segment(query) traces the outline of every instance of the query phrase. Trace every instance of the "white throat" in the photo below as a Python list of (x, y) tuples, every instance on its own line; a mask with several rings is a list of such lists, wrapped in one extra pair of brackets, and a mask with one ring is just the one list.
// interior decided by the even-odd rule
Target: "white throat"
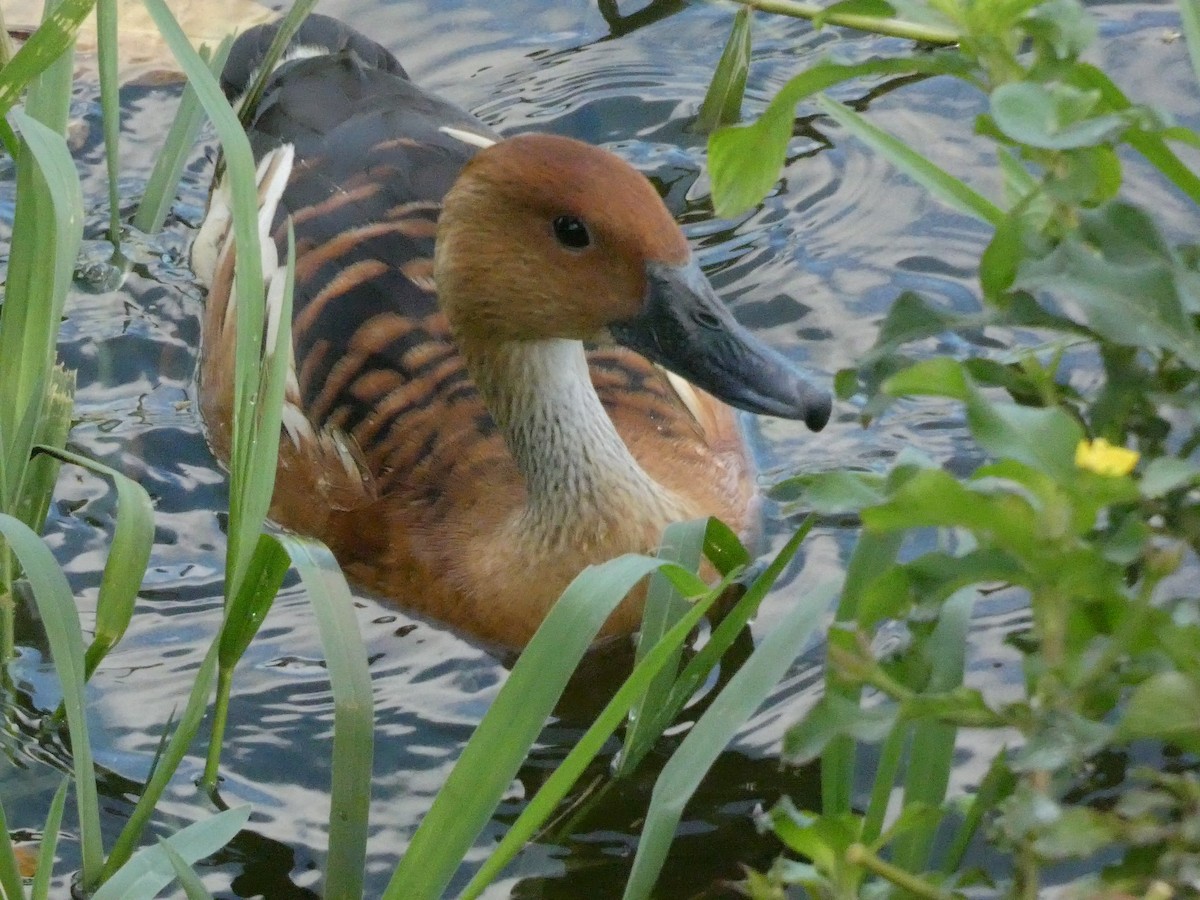
[(663, 525), (684, 515), (678, 500), (643, 470), (621, 438), (592, 386), (582, 342), (564, 339), (512, 342), (467, 354), (470, 369), (527, 483), (526, 525), (554, 544), (564, 540), (596, 540), (596, 532), (637, 523)]

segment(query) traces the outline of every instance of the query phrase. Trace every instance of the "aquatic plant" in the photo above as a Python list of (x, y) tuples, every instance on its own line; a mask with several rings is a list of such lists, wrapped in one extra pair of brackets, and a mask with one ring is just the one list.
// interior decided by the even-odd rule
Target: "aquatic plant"
[[(1200, 303), (1195, 248), (1171, 246), (1122, 183), (1126, 165), (1150, 165), (1194, 204), (1200, 203), (1200, 179), (1172, 148), (1200, 146), (1200, 136), (1149, 104), (1130, 100), (1102, 70), (1080, 58), (1097, 34), (1094, 19), (1076, 1), (852, 0), (830, 8), (872, 31), (871, 17), (902, 17), (947, 49), (922, 48), (850, 65), (826, 60), (793, 78), (752, 124), (720, 128), (709, 139), (714, 205), (728, 215), (759, 201), (779, 175), (797, 103), (808, 100), (839, 127), (869, 145), (944, 202), (995, 229), (979, 264), (981, 311), (968, 315), (942, 309), (911, 292), (898, 297), (865, 359), (836, 378), (840, 396), (860, 402), (865, 421), (882, 416), (893, 403), (931, 396), (961, 402), (967, 427), (987, 461), (965, 476), (950, 474), (915, 452), (901, 454), (889, 472), (802, 474), (779, 487), (781, 495), (821, 514), (858, 514), (863, 525), (829, 637), (826, 695), (788, 734), (784, 756), (795, 762), (820, 757), (824, 807), (807, 812), (783, 802), (762, 818), (791, 852), (766, 873), (752, 873), (745, 889), (756, 898), (777, 897), (793, 883), (820, 897), (855, 897), (868, 891), (940, 898), (968, 885), (973, 875), (960, 869), (965, 850), (983, 829), (1012, 866), (985, 875), (1006, 880), (1008, 896), (1037, 897), (1061, 860), (1092, 860), (1097, 872), (1074, 887), (1157, 897), (1197, 891), (1200, 849), (1195, 839), (1195, 758), (1179, 772), (1133, 771), (1116, 805), (1080, 801), (1080, 770), (1098, 755), (1153, 741), (1190, 755), (1200, 752), (1200, 596), (1172, 576), (1184, 565), (1195, 572), (1199, 429)], [(974, 132), (993, 142), (1006, 196), (993, 201), (848, 107), (816, 93), (836, 84), (905, 75), (953, 77), (978, 90), (982, 108)], [(1024, 657), (1024, 697), (1004, 704), (962, 684), (971, 607), (982, 591), (1019, 589), (1032, 609), (1030, 630), (1012, 637)], [(907, 348), (950, 331), (1021, 328), (1041, 342), (996, 358), (914, 358)], [(952, 756), (961, 729), (991, 729), (999, 751), (971, 797), (946, 797)], [(738, 16), (719, 80), (710, 90), (731, 122), (749, 58), (749, 18)], [(1194, 68), (1200, 71), (1200, 4), (1181, 0), (1181, 26)], [(1069, 354), (1085, 354), (1104, 378), (1087, 393), (1070, 384)], [(857, 806), (855, 785), (865, 744), (879, 744), (872, 788)], [(873, 642), (880, 629), (898, 624), (907, 632), (903, 648), (880, 657)], [(809, 5), (783, 2), (771, 9), (814, 17)], [(938, 829), (955, 839), (934, 844)]]

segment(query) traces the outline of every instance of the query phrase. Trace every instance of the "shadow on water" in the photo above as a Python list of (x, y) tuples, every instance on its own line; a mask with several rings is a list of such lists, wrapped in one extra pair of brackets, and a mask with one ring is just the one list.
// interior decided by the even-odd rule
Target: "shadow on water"
[[(439, 0), (381, 4), (328, 0), (321, 11), (343, 17), (394, 49), (417, 80), (472, 110), (504, 134), (541, 129), (605, 144), (655, 180), (721, 292), (740, 318), (771, 342), (826, 376), (851, 365), (872, 342), (880, 318), (901, 291), (914, 290), (951, 310), (977, 309), (975, 264), (988, 235), (976, 223), (945, 209), (827, 121), (800, 113), (780, 180), (761, 205), (735, 221), (713, 219), (701, 137), (689, 129), (729, 29), (730, 9), (707, 3), (518, 0), (498, 5)], [(60, 354), (81, 375), (72, 447), (142, 480), (156, 503), (156, 547), (130, 631), (93, 681), (88, 712), (102, 777), (107, 830), (118, 829), (153, 759), (163, 724), (181, 704), (219, 620), (226, 479), (205, 444), (195, 403), (194, 370), (202, 294), (187, 268), (187, 245), (201, 217), (211, 168), (204, 146), (195, 151), (166, 232), (152, 238), (131, 234), (125, 250), (134, 264), (121, 290), (81, 289), (70, 298)], [(206, 884), (219, 897), (315, 898), (325, 843), (332, 704), (315, 629), (303, 594), (285, 589), (237, 672), (224, 766), (223, 798), (255, 808), (250, 826), (205, 868)], [(365, 596), (356, 602), (375, 690), (377, 745), (367, 895), (377, 894), (505, 675), (504, 660), (443, 630)], [(818, 804), (816, 773), (779, 765), (781, 737), (818, 694), (820, 650), (806, 652), (716, 765), (688, 809), (658, 890), (662, 897), (725, 897), (741, 863), (766, 868), (778, 850), (775, 840), (756, 833), (752, 812), (786, 794), (802, 807)], [(613, 741), (576, 789), (568, 816), (524, 853), (487, 897), (552, 898), (610, 897), (622, 891), (654, 777), (687, 726), (679, 727), (634, 777), (600, 792), (618, 745)], [(959, 472), (978, 462), (952, 404), (899, 406), (865, 432), (852, 405), (840, 405), (826, 431), (814, 437), (792, 422), (746, 422), (766, 483), (798, 470), (883, 470), (901, 449), (914, 446)], [(16, 726), (0, 736), (0, 774), (10, 826), (36, 829), (67, 762), (63, 743), (38, 728), (59, 700), (40, 625), (24, 612), (17, 625), (22, 654), (10, 670), (18, 690), (0, 697)], [(869, 108), (874, 122), (926, 150), (937, 162), (995, 196), (993, 159), (963, 124), (980, 111), (978, 98), (941, 80), (833, 89), (834, 98)], [(1173, 4), (1094, 4), (1103, 21), (1103, 64), (1133, 96), (1154, 97), (1187, 120), (1189, 95), (1162, 93), (1161, 85), (1188, 69), (1184, 46), (1161, 44)], [(459, 888), (575, 741), (628, 669), (628, 653), (590, 658), (458, 879)], [(64, 468), (47, 538), (67, 571), (88, 628), (114, 516), (114, 498), (101, 480)], [(885, 53), (891, 40), (811, 30), (806, 23), (759, 15), (746, 109), (755, 114), (791, 75), (833, 49), (847, 62)], [(1002, 694), (1020, 688), (1019, 656), (1005, 639), (1029, 624), (1022, 601), (1010, 592), (981, 600), (972, 632), (970, 681)], [(123, 90), (122, 195), (138, 197), (177, 97), (177, 88), (142, 85)], [(854, 539), (854, 522), (821, 522), (758, 616), (754, 633), (764, 635), (807, 588), (840, 572)], [(73, 107), (87, 208), (86, 258), (104, 259), (105, 190), (95, 85), (80, 84)], [(192, 783), (202, 765), (198, 746), (163, 801), (158, 820), (172, 830), (212, 811)], [(1173, 193), (1133, 171), (1128, 184), (1181, 235), (1194, 223)], [(955, 764), (954, 789), (976, 784), (991, 746), (967, 736)], [(1102, 796), (1125, 762), (1110, 759), (1080, 788)], [(776, 511), (768, 521), (767, 544), (777, 549), (795, 526)], [(926, 348), (966, 355), (984, 348), (956, 337)], [(988, 332), (988, 349), (1015, 345), (1022, 335)], [(11, 217), (11, 177), (0, 183), (0, 209)], [(67, 842), (60, 869), (70, 871), (78, 848)], [(0, 214), (0, 246), (7, 243), (9, 223)]]

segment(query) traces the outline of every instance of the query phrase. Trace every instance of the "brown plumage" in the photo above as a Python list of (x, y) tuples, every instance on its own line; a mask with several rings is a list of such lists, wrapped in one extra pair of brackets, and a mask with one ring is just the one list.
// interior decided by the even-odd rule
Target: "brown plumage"
[[(611, 154), (565, 138), (529, 134), (500, 141), (472, 117), (412, 86), (387, 52), (371, 44), (371, 60), (354, 48), (287, 63), (276, 70), (250, 132), (260, 162), (260, 197), (281, 248), (290, 214), (297, 237), (293, 380), (289, 386), (272, 516), (282, 524), (326, 541), (351, 578), (397, 602), (484, 640), (514, 647), (527, 642), (553, 602), (582, 567), (630, 551), (652, 551), (669, 521), (716, 514), (744, 535), (754, 530), (756, 491), (747, 452), (731, 407), (608, 339), (609, 333), (745, 407), (805, 419), (818, 428), (828, 416), (829, 397), (810, 388), (778, 357), (746, 335), (710, 293), (677, 226), (646, 179)], [(203, 412), (216, 453), (228, 458), (233, 341), (232, 258), (218, 189), (193, 255), (197, 270), (210, 285), (200, 375)], [(626, 601), (605, 627), (606, 635), (633, 631), (640, 617), (640, 592)], [(333, 21), (314, 16), (297, 42), (338, 48), (325, 38)], [(235, 45), (230, 65), (252, 72), (243, 56), (270, 37), (252, 33)], [(702, 304), (680, 317), (671, 302)], [(585, 356), (582, 341), (598, 341)]]

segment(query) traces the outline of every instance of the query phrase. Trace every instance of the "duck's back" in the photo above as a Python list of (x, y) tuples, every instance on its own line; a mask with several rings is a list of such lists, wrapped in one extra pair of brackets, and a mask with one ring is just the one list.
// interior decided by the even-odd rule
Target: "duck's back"
[[(267, 207), (278, 260), (285, 258), (287, 219), (293, 221), (297, 253), (293, 324), (294, 376), (288, 386), (273, 516), (281, 523), (326, 540), (349, 573), (374, 588), (484, 637), (512, 644), (528, 639), (528, 621), (514, 637), (502, 625), (488, 626), (480, 610), (446, 610), (473, 602), (463, 558), (488, 553), (487, 536), (500, 533), (524, 501), (524, 482), (463, 363), (437, 302), (433, 277), (434, 238), (442, 198), (476, 150), (500, 138), (478, 119), (414, 86), (388, 51), (368, 43), (286, 62), (273, 73), (248, 131), (259, 167), (261, 203)], [(673, 386), (659, 369), (633, 352), (616, 347), (593, 351), (589, 357), (596, 390), (625, 441), (650, 475), (666, 485), (687, 484), (697, 512), (721, 515), (744, 529), (754, 489), (733, 413), (701, 392)], [(226, 226), (220, 214), (210, 214), (198, 238), (193, 262), (210, 285), (201, 373), (202, 409), (215, 450), (228, 459), (233, 350), (232, 253), (224, 247)], [(228, 93), (236, 96), (255, 67), (239, 56), (230, 57)], [(562, 578), (611, 554), (613, 548), (597, 545), (584, 557), (563, 558)], [(298, 43), (337, 47), (316, 29), (339, 23), (313, 16)], [(265, 48), (270, 32), (252, 39)]]

